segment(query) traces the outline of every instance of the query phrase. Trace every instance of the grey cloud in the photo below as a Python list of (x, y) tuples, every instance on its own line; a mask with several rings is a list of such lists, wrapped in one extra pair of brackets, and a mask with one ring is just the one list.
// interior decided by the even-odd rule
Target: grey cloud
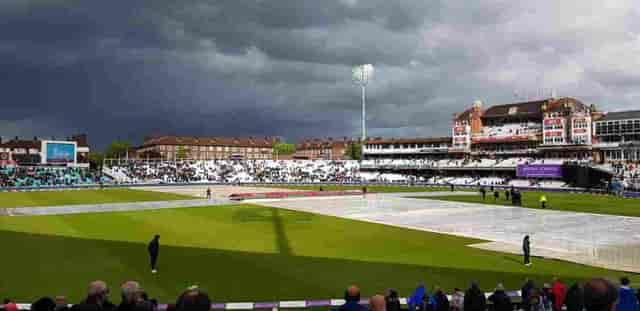
[(329, 136), (359, 136), (360, 90), (349, 79), (352, 64), (374, 63), (377, 75), (368, 87), (369, 130), (372, 135), (399, 136), (449, 135), (452, 113), (466, 108), (477, 97), (490, 104), (511, 102), (515, 91), (531, 92), (542, 87), (558, 89), (561, 95), (574, 96), (608, 110), (637, 105), (639, 79), (635, 69), (640, 63), (638, 8), (633, 0), (564, 2), (550, 1), (519, 2), (499, 0), (453, 1), (384, 0), (286, 1), (247, 0), (125, 1), (92, 2), (35, 0), (26, 2), (9, 0), (0, 2), (0, 85), (3, 91), (1, 136), (25, 135), (84, 131), (99, 147), (116, 137), (138, 140), (148, 134), (284, 136), (290, 139)]

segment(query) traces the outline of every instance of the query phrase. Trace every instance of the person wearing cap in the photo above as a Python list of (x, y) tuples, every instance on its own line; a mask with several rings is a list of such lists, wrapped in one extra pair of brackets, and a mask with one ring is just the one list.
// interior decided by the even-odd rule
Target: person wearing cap
[(159, 254), (159, 239), (160, 237), (157, 233), (148, 245), (148, 250), (150, 258), (151, 272), (155, 274), (157, 271), (156, 267), (157, 261)]
[(505, 293), (504, 287), (502, 283), (498, 283), (493, 293), (489, 296), (488, 300), (493, 304), (493, 311), (512, 311), (513, 309), (511, 298)]

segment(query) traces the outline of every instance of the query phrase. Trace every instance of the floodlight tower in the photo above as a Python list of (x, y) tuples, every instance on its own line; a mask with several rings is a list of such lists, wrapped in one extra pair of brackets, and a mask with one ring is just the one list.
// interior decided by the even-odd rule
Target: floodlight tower
[(374, 67), (370, 64), (365, 64), (354, 67), (352, 71), (352, 76), (353, 80), (357, 85), (361, 87), (362, 97), (362, 131), (361, 129), (362, 138), (363, 143), (366, 138), (366, 87), (373, 75)]

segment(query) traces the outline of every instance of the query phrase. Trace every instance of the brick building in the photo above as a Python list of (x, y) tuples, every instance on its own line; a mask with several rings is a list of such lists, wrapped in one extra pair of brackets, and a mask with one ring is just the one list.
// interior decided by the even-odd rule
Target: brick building
[(273, 145), (279, 141), (273, 137), (256, 138), (252, 137), (244, 138), (212, 137), (193, 137), (171, 136), (147, 137), (141, 146), (135, 149), (137, 158), (149, 158), (170, 160), (185, 159), (205, 160), (226, 159), (251, 160), (265, 160), (273, 158)]
[(342, 160), (349, 159), (347, 152), (350, 145), (358, 142), (357, 140), (353, 140), (345, 137), (341, 139), (335, 139), (331, 138), (325, 139), (310, 139), (302, 141), (296, 145), (296, 151), (292, 157), (295, 159), (308, 159), (313, 160), (317, 159), (334, 160)]

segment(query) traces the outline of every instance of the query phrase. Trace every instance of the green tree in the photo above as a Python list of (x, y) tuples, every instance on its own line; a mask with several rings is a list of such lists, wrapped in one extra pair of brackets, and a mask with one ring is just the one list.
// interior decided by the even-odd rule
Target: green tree
[(177, 149), (176, 154), (176, 159), (181, 160), (185, 159), (188, 157), (189, 153), (189, 149), (184, 148), (183, 146), (179, 146)]
[[(113, 142), (106, 148), (104, 155), (104, 157), (109, 158), (119, 158), (126, 157), (127, 153), (127, 152), (131, 152), (132, 148), (132, 144), (130, 143), (131, 142), (118, 140)], [(129, 156), (133, 156), (133, 154), (129, 154)]]
[(104, 158), (104, 154), (100, 152), (90, 152), (88, 156), (88, 158), (91, 168), (96, 169), (101, 168), (103, 163)]
[(355, 142), (353, 143), (352, 143), (347, 147), (346, 154), (348, 157), (354, 160), (361, 160), (362, 154), (362, 147), (361, 143)]
[(286, 143), (281, 142), (277, 143), (273, 146), (274, 153), (278, 155), (289, 155), (295, 153), (296, 149), (295, 145), (290, 143)]

